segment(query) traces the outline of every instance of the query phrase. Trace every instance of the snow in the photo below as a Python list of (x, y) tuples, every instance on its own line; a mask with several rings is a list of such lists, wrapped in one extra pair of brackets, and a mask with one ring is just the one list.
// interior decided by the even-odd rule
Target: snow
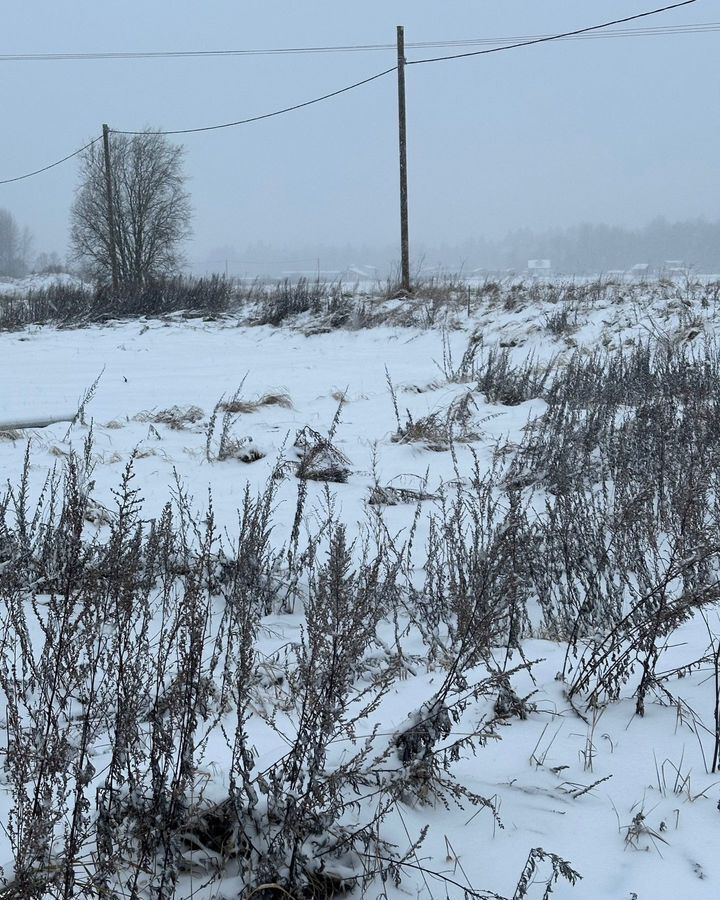
[[(577, 327), (565, 337), (551, 336), (542, 323), (555, 309), (546, 303), (505, 310), (491, 305), (458, 317), (450, 330), (390, 327), (307, 335), (295, 327), (251, 327), (229, 316), (218, 321), (140, 320), (71, 329), (36, 327), (0, 334), (0, 422), (9, 423), (51, 418), (77, 409), (91, 384), (100, 379), (80, 421), (58, 423), (0, 440), (0, 478), (18, 484), (29, 437), (32, 489), (37, 496), (47, 472), (74, 448), (78, 450), (92, 425), (95, 459), (93, 499), (101, 507), (113, 507), (113, 493), (132, 454), (145, 517), (157, 517), (179, 479), (201, 509), (210, 489), (218, 526), (232, 533), (246, 485), (261, 491), (278, 458), (305, 426), (327, 435), (341, 397), (345, 398), (334, 442), (351, 463), (349, 483), (331, 485), (341, 518), (353, 532), (368, 519), (367, 492), (376, 483), (436, 491), (456, 477), (452, 454), (392, 440), (397, 427), (386, 371), (395, 388), (400, 416), (416, 419), (442, 411), (468, 391), (468, 385), (449, 382), (441, 367), (444, 353), (459, 362), (471, 334), (481, 334), (486, 347), (500, 341), (518, 361), (533, 353), (538, 360), (564, 359), (577, 347), (615, 347), (659, 333), (674, 341), (694, 340), (692, 329), (715, 334), (716, 308), (689, 307), (675, 291), (642, 304), (599, 302), (580, 310)], [(565, 858), (584, 878), (575, 888), (560, 880), (553, 896), (651, 900), (718, 897), (719, 778), (707, 773), (713, 736), (678, 707), (649, 703), (645, 718), (637, 718), (630, 693), (584, 720), (570, 704), (556, 674), (562, 667), (566, 646), (535, 638), (523, 643), (525, 658), (541, 660), (531, 671), (514, 675), (513, 687), (520, 696), (531, 694), (535, 710), (525, 719), (508, 719), (497, 740), (462, 758), (453, 771), (461, 784), (496, 802), (503, 829), (485, 809), (408, 805), (388, 819), (388, 829), (400, 845), (429, 824), (429, 837), (418, 852), (426, 866), (458, 882), (511, 896), (530, 849), (537, 846)], [(482, 467), (489, 468), (497, 442), (519, 443), (525, 425), (545, 411), (541, 400), (503, 407), (477, 395), (473, 418), (479, 438), (456, 449), (460, 474), (468, 473), (475, 453)], [(240, 384), (243, 398), (251, 401), (272, 393), (287, 394), (292, 406), (262, 405), (233, 419), (232, 434), (266, 454), (249, 465), (235, 459), (207, 460), (208, 422), (218, 400), (231, 398)], [(431, 695), (442, 674), (416, 667), (416, 674), (398, 681), (375, 715), (384, 732), (397, 730)], [(713, 692), (707, 672), (696, 672), (674, 687), (676, 695), (710, 727)], [(258, 649), (266, 656), (298, 636), (302, 618), (297, 614), (267, 616)], [(276, 542), (288, 539), (297, 491), (295, 479), (285, 479), (278, 488)], [(387, 885), (388, 896), (443, 897), (446, 887), (409, 870), (399, 890)], [(204, 762), (220, 796), (227, 779), (226, 747), (216, 734), (208, 743)], [(682, 628), (682, 658), (695, 659), (708, 645), (703, 623), (692, 621)], [(384, 522), (393, 535), (411, 529), (416, 506), (402, 504), (383, 509)], [(282, 743), (256, 727), (259, 769), (283, 752)], [(191, 406), (201, 409), (201, 419), (176, 427), (151, 419), (174, 406), (176, 417)], [(309, 510), (324, 503), (324, 485), (310, 482)], [(11, 859), (7, 837), (0, 834), (0, 863)], [(9, 794), (0, 792), (0, 820), (7, 821)], [(209, 889), (230, 897), (232, 880)], [(391, 644), (394, 632), (390, 623), (381, 634)], [(22, 287), (45, 285), (36, 278)], [(422, 656), (420, 645), (405, 650)], [(426, 534), (421, 521), (418, 547)], [(448, 896), (462, 897), (458, 886)]]
[(79, 287), (83, 285), (82, 280), (76, 276), (66, 273), (42, 274), (35, 273), (18, 279), (0, 276), (0, 295), (22, 295), (29, 291), (44, 290), (59, 284)]

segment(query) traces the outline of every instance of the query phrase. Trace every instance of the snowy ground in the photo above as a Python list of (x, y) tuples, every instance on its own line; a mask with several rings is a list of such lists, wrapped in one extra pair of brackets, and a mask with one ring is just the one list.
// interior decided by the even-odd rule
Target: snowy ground
[[(401, 420), (444, 412), (469, 386), (449, 381), (449, 354), (457, 365), (472, 334), (481, 333), (486, 346), (501, 342), (519, 360), (531, 353), (542, 360), (567, 356), (577, 345), (614, 347), (663, 334), (678, 342), (716, 331), (716, 306), (693, 305), (674, 290), (648, 304), (599, 302), (576, 311), (577, 320), (565, 336), (549, 331), (546, 319), (558, 310), (534, 305), (508, 310), (496, 305), (457, 316), (451, 330), (389, 327), (306, 335), (302, 327), (249, 327), (231, 319), (135, 321), (76, 329), (40, 327), (0, 334), (0, 478), (18, 484), (28, 438), (33, 491), (37, 493), (48, 471), (82, 443), (92, 426), (95, 458), (93, 500), (107, 508), (132, 454), (146, 518), (156, 517), (180, 480), (201, 510), (210, 490), (218, 525), (232, 531), (246, 485), (262, 490), (281, 452), (290, 455), (297, 431), (307, 426), (325, 435), (344, 397), (334, 443), (347, 456), (352, 473), (347, 484), (331, 485), (341, 518), (353, 529), (373, 515), (366, 502), (374, 484), (423, 489), (432, 494), (456, 476), (452, 456), (421, 443), (393, 442), (397, 424), (387, 377), (394, 384)], [(523, 646), (527, 659), (541, 659), (531, 677), (521, 672), (513, 685), (520, 695), (534, 692), (535, 711), (526, 720), (510, 719), (497, 740), (460, 761), (454, 770), (460, 782), (496, 802), (503, 829), (483, 810), (408, 805), (388, 826), (399, 843), (428, 824), (430, 831), (418, 854), (424, 865), (453, 879), (454, 887), (408, 872), (392, 897), (462, 897), (461, 884), (511, 895), (531, 847), (541, 847), (568, 861), (584, 878), (575, 888), (560, 880), (553, 896), (651, 900), (716, 897), (720, 891), (720, 864), (716, 850), (720, 813), (720, 777), (710, 774), (713, 689), (706, 672), (695, 672), (673, 690), (699, 718), (690, 721), (681, 708), (652, 702), (644, 719), (636, 718), (631, 694), (585, 720), (572, 709), (555, 674), (561, 669), (566, 646), (534, 638)], [(476, 395), (473, 419), (477, 440), (456, 446), (460, 474), (470, 471), (473, 451), (487, 468), (497, 442), (517, 443), (527, 422), (545, 411), (542, 400), (502, 407)], [(215, 459), (220, 423), (207, 443), (210, 418), (218, 400), (232, 398), (238, 388), (246, 402), (277, 394), (284, 402), (260, 405), (233, 418), (231, 436), (265, 454), (253, 463)], [(393, 731), (430, 691), (437, 672), (429, 671), (399, 682), (381, 708), (383, 729)], [(276, 541), (288, 539), (297, 483), (290, 477), (279, 486)], [(700, 656), (708, 642), (703, 623), (692, 622), (682, 629), (678, 659)], [(268, 650), (297, 635), (298, 616), (268, 619)], [(97, 378), (82, 424), (62, 422), (19, 432), (13, 426), (30, 421), (71, 417)], [(385, 508), (382, 516), (393, 535), (413, 525), (414, 504)], [(198, 407), (195, 419), (175, 427), (152, 418), (171, 408)], [(222, 745), (210, 742), (205, 763), (223, 772)], [(310, 510), (324, 504), (324, 484), (310, 482)], [(232, 883), (214, 885), (216, 896), (231, 896)], [(11, 857), (7, 843), (0, 835), (0, 864)], [(528, 897), (542, 896), (542, 890), (530, 887)], [(278, 748), (268, 745), (261, 750), (270, 757)], [(0, 794), (0, 820), (7, 818)], [(421, 522), (418, 544), (427, 536)]]
[(75, 286), (79, 286), (83, 283), (78, 277), (67, 273), (58, 273), (54, 274), (32, 274), (22, 278), (0, 277), (0, 295), (21, 295), (29, 291), (46, 289), (59, 284)]

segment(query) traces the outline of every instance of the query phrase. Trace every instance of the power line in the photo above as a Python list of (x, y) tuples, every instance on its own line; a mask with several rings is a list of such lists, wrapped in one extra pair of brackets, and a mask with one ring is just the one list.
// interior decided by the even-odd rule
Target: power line
[(564, 35), (539, 34), (497, 38), (486, 38), (407, 44), (407, 48), (423, 49), (480, 46), (496, 46), (499, 50), (510, 49), (507, 45), (527, 46), (534, 42), (553, 40), (559, 42), (623, 38), (660, 37), (668, 35), (713, 33), (720, 31), (720, 21), (683, 25), (644, 27), (575, 33), (568, 33)]
[[(322, 96), (283, 109), (237, 121), (216, 125), (180, 130), (153, 132), (153, 134), (168, 135), (186, 134), (217, 130), (250, 123), (274, 117), (312, 105), (337, 96), (379, 79), (395, 71), (397, 67), (395, 66), (389, 69), (358, 82)], [(101, 135), (87, 144), (59, 160), (41, 168), (17, 177), (0, 180), (0, 185), (8, 184), (30, 178), (62, 164), (85, 151), (102, 139)], [(123, 131), (110, 129), (111, 133), (134, 136), (146, 133), (137, 131)]]
[(59, 160), (34, 171), (12, 178), (0, 180), (0, 185), (16, 182), (27, 179), (56, 167), (80, 154), (102, 139), (100, 135), (84, 146), (78, 149)]
[[(559, 41), (578, 37), (630, 22), (635, 21), (694, 4), (698, 0), (683, 0), (680, 2), (634, 15), (571, 31), (524, 40), (498, 47), (440, 57), (409, 61), (408, 65), (431, 63), (503, 52), (537, 44)], [(160, 135), (175, 135), (197, 133), (224, 129), (252, 123), (279, 116), (311, 106), (343, 94), (382, 78), (396, 71), (398, 66), (394, 66), (360, 81), (310, 100), (267, 113), (217, 125), (153, 132)], [(86, 145), (59, 160), (41, 168), (17, 177), (0, 180), (0, 185), (12, 183), (27, 179), (45, 172), (73, 158), (88, 149), (102, 138), (97, 137)], [(132, 136), (146, 133), (138, 131), (129, 131), (112, 129), (112, 133)], [(712, 26), (714, 30), (718, 23), (706, 23), (705, 27)], [(361, 45), (367, 48), (374, 45)]]
[[(398, 70), (396, 65), (379, 73), (345, 87), (301, 103), (287, 107), (271, 112), (231, 122), (208, 126), (153, 132), (160, 135), (176, 135), (212, 131), (243, 125), (271, 118), (304, 108), (324, 101), (348, 92), (384, 77)], [(112, 133), (126, 135), (138, 135), (146, 133), (139, 131), (128, 131), (111, 129)]]
[[(61, 52), (11, 54), (0, 54), (0, 62), (37, 61), (111, 61), (116, 60), (169, 59), (296, 55), (395, 51), (396, 45), (388, 43), (369, 44), (272, 48), (157, 51), (131, 51)], [(500, 49), (505, 49), (504, 45), (555, 40), (564, 40), (656, 36), (720, 32), (720, 22), (705, 22), (692, 24), (623, 29), (596, 33), (585, 31), (569, 32), (564, 35), (541, 34), (438, 41), (408, 42), (405, 47), (416, 50), (448, 48), (453, 47), (496, 46)], [(594, 26), (595, 30), (607, 26)]]
[[(392, 44), (369, 44), (367, 45), (351, 45), (248, 49), (187, 50), (165, 51), (105, 51), (82, 53), (44, 53), (4, 54), (0, 55), (0, 62), (33, 61), (88, 61), (111, 60), (166, 59), (259, 56), (290, 55), (380, 51), (392, 49)], [(431, 42), (428, 46), (441, 46)]]
[[(693, 4), (697, 0), (684, 0), (671, 5), (576, 30), (534, 38), (499, 47), (440, 57), (407, 61), (407, 65), (438, 62), (507, 51), (537, 44), (558, 41), (585, 35), (622, 24), (656, 15)], [(218, 130), (251, 123), (278, 116), (310, 106), (360, 87), (397, 71), (397, 65), (391, 68), (341, 89), (311, 100), (264, 114), (222, 124), (185, 129), (179, 129), (157, 132), (162, 135), (178, 135)], [(138, 135), (144, 132), (113, 130), (113, 134)]]
[(694, 4), (698, 0), (684, 0), (676, 3), (641, 13), (605, 22), (600, 24), (553, 35), (546, 36), (525, 40), (499, 47), (444, 56), (408, 61), (408, 65), (431, 63), (484, 55), (516, 49), (524, 47), (576, 37), (603, 29), (667, 12)]

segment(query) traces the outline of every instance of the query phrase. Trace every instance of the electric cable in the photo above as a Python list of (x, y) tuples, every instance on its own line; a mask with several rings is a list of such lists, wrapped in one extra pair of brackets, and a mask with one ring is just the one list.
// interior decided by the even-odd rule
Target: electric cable
[[(259, 56), (303, 55), (341, 53), (380, 52), (394, 51), (397, 47), (394, 43), (267, 48), (198, 50), (142, 51), (51, 52), (0, 54), (0, 62), (77, 61), (151, 60)], [(564, 35), (538, 34), (435, 41), (407, 42), (406, 49), (413, 50), (459, 47), (512, 45), (551, 39), (564, 40), (595, 38), (609, 39), (614, 38), (709, 33), (720, 31), (720, 22), (706, 22), (682, 25), (672, 25), (590, 32), (569, 32)]]
[[(211, 131), (229, 128), (252, 123), (282, 115), (325, 101), (380, 79), (397, 70), (396, 65), (379, 73), (345, 87), (312, 99), (268, 113), (258, 115), (235, 121), (208, 126), (152, 132), (153, 134), (166, 135), (177, 135)], [(110, 129), (111, 133), (125, 135), (138, 135), (146, 133), (141, 131), (131, 131)]]
[(56, 167), (80, 154), (91, 147), (96, 143), (102, 139), (102, 136), (98, 136), (87, 144), (64, 157), (52, 163), (41, 168), (25, 174), (11, 178), (0, 180), (0, 185), (16, 182), (33, 177)]
[[(644, 12), (575, 30), (550, 35), (535, 37), (496, 47), (445, 56), (406, 61), (406, 65), (426, 64), (503, 52), (534, 45), (570, 39), (601, 32), (611, 27), (657, 15), (694, 4), (698, 0), (682, 0), (682, 1)], [(380, 79), (396, 71), (398, 66), (394, 66), (347, 86), (312, 99), (267, 113), (215, 125), (151, 132), (163, 136), (198, 133), (225, 129), (273, 118), (314, 105), (346, 93)], [(102, 137), (98, 137), (72, 153), (44, 167), (16, 177), (0, 180), (0, 185), (18, 182), (46, 172), (77, 156), (95, 144)], [(284, 51), (261, 51), (266, 52), (306, 52), (333, 49), (374, 49), (382, 45), (349, 45), (344, 48), (291, 48)], [(111, 129), (112, 133), (131, 136), (141, 135), (147, 132)], [(262, 52), (257, 51), (196, 51), (200, 53), (221, 53)], [(718, 23), (706, 23), (697, 27), (711, 27), (715, 31)], [(668, 28), (692, 27), (696, 26), (668, 26)], [(2, 59), (25, 58), (20, 56), (6, 57)], [(48, 55), (48, 58), (65, 58), (60, 56)], [(426, 42), (425, 47), (433, 46), (432, 42)]]
[(694, 4), (698, 0), (683, 0), (677, 3), (595, 25), (562, 33), (534, 38), (498, 47), (438, 57), (407, 61), (406, 65), (414, 65), (439, 62), (472, 57), (507, 51), (529, 46), (558, 41), (587, 34), (614, 26), (660, 14)]

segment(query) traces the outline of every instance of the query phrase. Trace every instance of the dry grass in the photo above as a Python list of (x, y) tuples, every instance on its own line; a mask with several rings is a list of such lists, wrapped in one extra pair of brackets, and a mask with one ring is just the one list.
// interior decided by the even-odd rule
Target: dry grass
[(405, 504), (414, 504), (423, 501), (436, 499), (436, 495), (428, 493), (423, 490), (387, 485), (383, 486), (379, 485), (374, 485), (371, 489), (367, 501), (368, 505), (379, 506), (393, 506)]
[(447, 410), (434, 412), (418, 419), (413, 419), (410, 413), (406, 411), (406, 421), (392, 437), (392, 441), (398, 443), (424, 443), (429, 450), (440, 452), (448, 450), (453, 443), (469, 443), (480, 439), (481, 435), (473, 421), (473, 412), (477, 410), (477, 403), (472, 392), (468, 391), (450, 404)]
[(438, 412), (414, 420), (408, 412), (406, 422), (391, 439), (396, 443), (424, 443), (428, 450), (439, 452), (447, 450), (451, 443), (451, 434), (446, 415)]
[(194, 424), (203, 419), (205, 414), (203, 410), (197, 406), (192, 405), (184, 406), (176, 406), (157, 411), (142, 411), (132, 418), (136, 421), (157, 424), (163, 424), (174, 430), (180, 430), (189, 424)]
[(290, 396), (285, 392), (270, 392), (264, 394), (255, 400), (244, 400), (236, 396), (227, 401), (221, 401), (218, 406), (218, 410), (224, 413), (237, 414), (245, 414), (254, 412), (263, 407), (272, 406), (276, 406), (287, 409), (292, 408), (292, 402)]
[(309, 480), (339, 483), (346, 483), (352, 472), (349, 459), (326, 437), (307, 426), (297, 433), (294, 447), (298, 455), (298, 461), (296, 471), (297, 477), (303, 480)]

